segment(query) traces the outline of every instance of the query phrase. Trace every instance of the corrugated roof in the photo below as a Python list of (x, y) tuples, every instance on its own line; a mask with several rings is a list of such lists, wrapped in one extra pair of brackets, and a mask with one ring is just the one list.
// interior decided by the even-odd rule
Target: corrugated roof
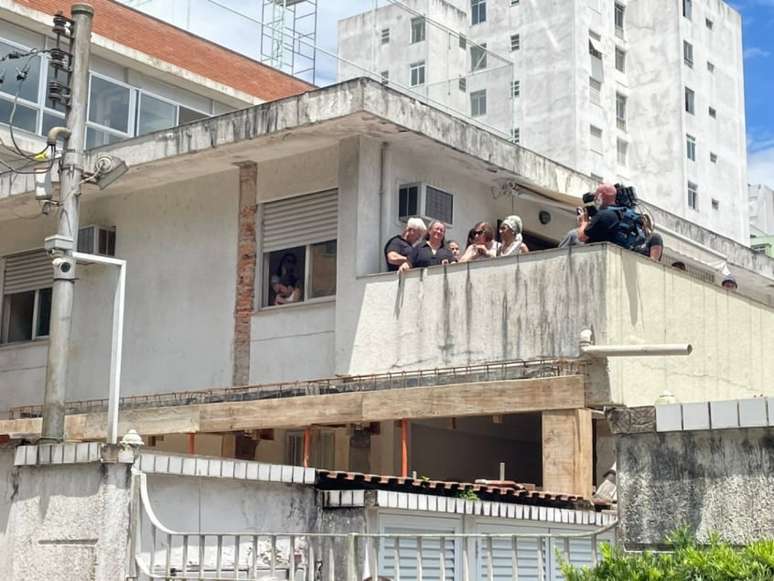
[(317, 469), (317, 487), (321, 489), (375, 489), (419, 493), (440, 496), (459, 497), (461, 493), (473, 493), (481, 500), (548, 506), (559, 508), (585, 508), (590, 509), (596, 504), (589, 499), (572, 494), (539, 490), (532, 484), (509, 481), (491, 481), (461, 482), (434, 480), (386, 475), (368, 474), (353, 472)]

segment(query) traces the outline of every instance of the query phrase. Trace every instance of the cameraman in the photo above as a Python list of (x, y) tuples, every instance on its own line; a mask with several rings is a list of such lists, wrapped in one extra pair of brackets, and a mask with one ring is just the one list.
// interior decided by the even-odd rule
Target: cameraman
[(578, 239), (583, 243), (606, 242), (616, 242), (615, 231), (620, 219), (618, 213), (607, 207), (615, 205), (617, 192), (614, 185), (603, 183), (598, 186), (595, 192), (594, 204), (598, 211), (589, 219), (589, 213), (584, 210), (579, 217)]

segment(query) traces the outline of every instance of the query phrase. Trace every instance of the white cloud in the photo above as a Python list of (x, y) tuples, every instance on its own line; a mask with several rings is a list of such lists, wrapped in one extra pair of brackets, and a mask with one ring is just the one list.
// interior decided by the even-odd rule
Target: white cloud
[(748, 153), (748, 183), (753, 184), (764, 184), (770, 187), (774, 188), (774, 144), (769, 147)]
[(756, 47), (751, 47), (744, 50), (744, 58), (746, 59), (761, 58), (765, 58), (771, 55), (769, 51)]

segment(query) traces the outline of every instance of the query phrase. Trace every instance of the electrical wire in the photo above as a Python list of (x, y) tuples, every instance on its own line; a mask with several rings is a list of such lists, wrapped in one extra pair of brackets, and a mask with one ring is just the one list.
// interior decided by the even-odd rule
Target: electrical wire
[(27, 54), (27, 59), (22, 68), (18, 70), (17, 78), (19, 82), (14, 98), (13, 106), (9, 121), (10, 136), (14, 147), (19, 155), (27, 159), (38, 161), (40, 156), (47, 153), (51, 146), (47, 144), (45, 148), (38, 152), (30, 154), (25, 153), (19, 146), (16, 141), (13, 128), (15, 115), (17, 108), (19, 95), (21, 91), (22, 87), (28, 76), (32, 60), (43, 51), (34, 50)]

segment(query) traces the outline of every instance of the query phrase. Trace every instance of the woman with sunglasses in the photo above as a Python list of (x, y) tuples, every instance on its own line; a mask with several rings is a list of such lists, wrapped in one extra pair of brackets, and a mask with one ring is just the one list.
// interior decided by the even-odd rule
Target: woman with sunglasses
[(473, 241), (466, 249), (458, 261), (463, 262), (492, 258), (496, 257), (499, 249), (499, 243), (494, 240), (494, 230), (491, 225), (486, 222), (479, 222), (474, 227), (472, 231), (473, 237)]

